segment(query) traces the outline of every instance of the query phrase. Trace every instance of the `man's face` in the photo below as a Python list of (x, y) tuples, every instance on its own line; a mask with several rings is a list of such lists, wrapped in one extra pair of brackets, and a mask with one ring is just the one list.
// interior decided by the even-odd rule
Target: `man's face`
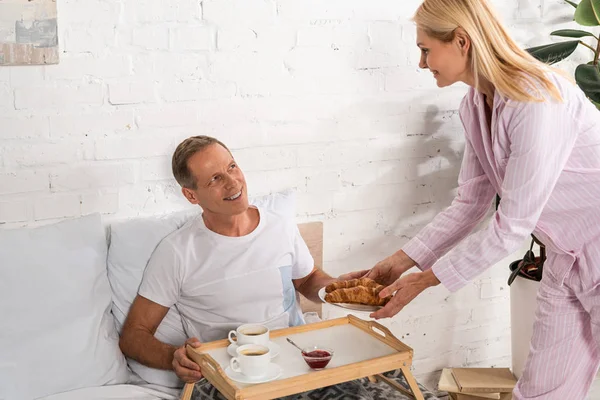
[(236, 215), (245, 212), (249, 207), (245, 177), (228, 150), (218, 144), (212, 144), (192, 156), (188, 161), (188, 167), (195, 179), (196, 189), (183, 188), (182, 192), (191, 203), (200, 205), (205, 213), (224, 215)]

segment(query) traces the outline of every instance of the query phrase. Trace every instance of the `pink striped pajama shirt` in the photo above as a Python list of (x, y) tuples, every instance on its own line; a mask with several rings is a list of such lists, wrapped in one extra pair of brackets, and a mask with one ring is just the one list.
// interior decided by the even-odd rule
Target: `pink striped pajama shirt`
[[(440, 214), (402, 249), (423, 269), (432, 268), (435, 275), (447, 289), (455, 292), (489, 267), (516, 251), (532, 232), (546, 245), (548, 259), (544, 266), (544, 275), (538, 294), (538, 302), (530, 353), (524, 373), (513, 394), (514, 399), (583, 400), (600, 364), (600, 113), (574, 84), (553, 73), (551, 77), (565, 102), (526, 103), (503, 99), (499, 94), (495, 93), (490, 133), (486, 119), (483, 95), (472, 88), (460, 104), (460, 115), (465, 128), (466, 144), (459, 179), (458, 193), (450, 207)], [(503, 200), (487, 228), (468, 236), (489, 209), (497, 192)]]

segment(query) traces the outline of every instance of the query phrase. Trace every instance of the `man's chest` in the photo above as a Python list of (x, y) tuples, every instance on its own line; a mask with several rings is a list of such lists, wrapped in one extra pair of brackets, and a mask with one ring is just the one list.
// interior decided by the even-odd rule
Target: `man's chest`
[(270, 248), (250, 247), (246, 249), (235, 248), (223, 249), (216, 248), (205, 256), (194, 260), (189, 260), (188, 271), (182, 282), (180, 297), (206, 310), (215, 310), (227, 307), (236, 307), (241, 308), (248, 303), (266, 304), (273, 302), (279, 305), (286, 287), (292, 285), (290, 270), (294, 261), (293, 247), (281, 243)]

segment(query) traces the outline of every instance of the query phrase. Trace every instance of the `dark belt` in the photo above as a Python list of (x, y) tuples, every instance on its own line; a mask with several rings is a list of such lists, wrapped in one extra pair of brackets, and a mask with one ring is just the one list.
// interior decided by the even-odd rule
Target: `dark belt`
[[(519, 274), (520, 275), (531, 280), (537, 281), (541, 281), (543, 272), (543, 265), (546, 259), (545, 246), (532, 234), (532, 239), (530, 248), (522, 259), (515, 261), (516, 265), (511, 264), (511, 269), (512, 271), (508, 279), (509, 287)], [(533, 251), (534, 244), (538, 244), (540, 248), (540, 256), (536, 257)]]
[[(530, 248), (522, 259), (516, 261), (511, 264), (511, 273), (508, 280), (509, 287), (519, 274), (520, 275), (531, 280), (537, 281), (541, 281), (543, 272), (543, 265), (546, 259), (545, 246), (535, 235), (531, 234), (532, 240)], [(537, 244), (540, 248), (540, 253), (539, 257), (536, 257), (533, 251), (534, 244)], [(496, 199), (496, 211), (500, 203), (500, 198), (497, 194)]]

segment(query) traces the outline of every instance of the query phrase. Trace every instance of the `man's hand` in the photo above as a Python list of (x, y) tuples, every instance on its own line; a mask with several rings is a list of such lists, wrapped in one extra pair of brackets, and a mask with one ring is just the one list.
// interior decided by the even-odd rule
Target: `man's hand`
[(196, 338), (190, 338), (179, 348), (174, 352), (173, 361), (173, 369), (177, 376), (183, 381), (187, 383), (192, 383), (202, 379), (202, 374), (200, 370), (200, 366), (193, 361), (187, 356), (186, 347), (188, 344), (195, 348), (201, 347), (201, 342)]
[(303, 278), (293, 280), (293, 282), (295, 289), (311, 301), (322, 302), (318, 295), (318, 291), (329, 284), (336, 281), (336, 280), (321, 270), (315, 267), (310, 274)]
[(440, 282), (431, 269), (424, 272), (413, 273), (399, 278), (380, 292), (380, 297), (385, 297), (391, 295), (396, 292), (386, 306), (370, 315), (371, 318), (379, 319), (382, 318), (393, 317), (422, 292), (426, 289), (432, 286), (436, 286)]

